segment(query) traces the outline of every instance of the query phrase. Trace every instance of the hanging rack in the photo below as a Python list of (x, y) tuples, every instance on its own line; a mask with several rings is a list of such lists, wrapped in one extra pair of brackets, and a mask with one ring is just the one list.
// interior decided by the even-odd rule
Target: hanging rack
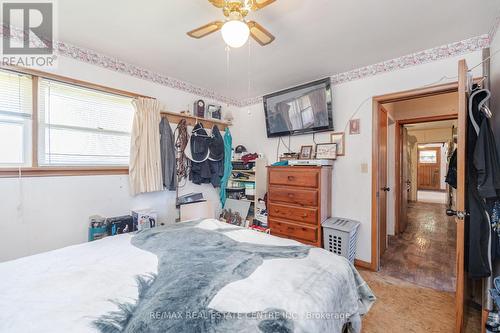
[(168, 119), (169, 123), (178, 124), (182, 119), (186, 120), (188, 126), (194, 126), (198, 123), (202, 123), (205, 128), (212, 128), (216, 124), (220, 129), (224, 130), (232, 125), (232, 123), (227, 121), (215, 119), (209, 119), (198, 117), (185, 113), (180, 113), (165, 111), (161, 111), (161, 116)]

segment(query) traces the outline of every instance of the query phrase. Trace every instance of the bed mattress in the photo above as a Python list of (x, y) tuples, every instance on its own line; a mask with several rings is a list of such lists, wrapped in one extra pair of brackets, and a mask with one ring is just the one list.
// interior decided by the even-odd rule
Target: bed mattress
[(7, 262), (0, 263), (0, 332), (238, 332), (340, 332), (347, 325), (351, 332), (361, 332), (361, 316), (367, 312), (376, 298), (353, 266), (344, 258), (321, 249), (303, 245), (297, 242), (230, 225), (214, 220), (203, 220), (184, 223), (106, 238), (93, 242), (69, 247)]

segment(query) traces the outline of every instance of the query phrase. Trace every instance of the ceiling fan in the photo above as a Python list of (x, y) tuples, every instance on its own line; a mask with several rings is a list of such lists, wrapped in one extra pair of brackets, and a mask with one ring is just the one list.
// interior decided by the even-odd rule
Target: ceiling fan
[(265, 46), (274, 41), (275, 37), (258, 23), (254, 21), (246, 21), (245, 18), (250, 12), (259, 10), (267, 6), (277, 0), (207, 0), (214, 6), (222, 9), (224, 14), (227, 19), (223, 21), (221, 20), (214, 21), (189, 32), (187, 34), (191, 37), (199, 39), (220, 30), (224, 40), (229, 46), (236, 48), (243, 46), (247, 41), (250, 36), (256, 40), (260, 45)]

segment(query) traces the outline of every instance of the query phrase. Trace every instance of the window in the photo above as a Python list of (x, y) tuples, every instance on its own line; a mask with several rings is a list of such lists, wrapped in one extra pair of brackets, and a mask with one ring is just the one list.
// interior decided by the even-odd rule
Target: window
[(130, 135), (134, 111), (131, 98), (112, 94), (46, 79), (40, 79), (39, 83), (38, 132), (39, 136), (38, 147), (39, 166), (105, 166), (128, 165), (130, 146)]
[(420, 150), (419, 153), (419, 163), (428, 164), (433, 164), (437, 163), (437, 151), (435, 150)]
[(0, 167), (10, 167), (29, 166), (31, 163), (31, 139), (32, 107), (32, 80), (30, 76), (1, 70), (0, 77)]
[(18, 177), (20, 170), (24, 176), (38, 176), (90, 175), (101, 174), (128, 174), (130, 138), (134, 111), (131, 99), (139, 95), (55, 75), (26, 69), (12, 71), (7, 69), (0, 69), (0, 177)]

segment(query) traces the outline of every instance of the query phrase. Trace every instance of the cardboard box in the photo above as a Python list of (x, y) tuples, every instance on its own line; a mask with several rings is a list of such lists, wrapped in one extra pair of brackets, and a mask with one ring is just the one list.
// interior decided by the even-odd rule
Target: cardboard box
[(142, 210), (133, 210), (131, 213), (133, 219), (134, 227), (135, 230), (142, 230), (149, 229), (155, 227), (156, 227), (157, 221), (157, 215), (158, 215), (156, 211), (148, 209), (144, 209)]

